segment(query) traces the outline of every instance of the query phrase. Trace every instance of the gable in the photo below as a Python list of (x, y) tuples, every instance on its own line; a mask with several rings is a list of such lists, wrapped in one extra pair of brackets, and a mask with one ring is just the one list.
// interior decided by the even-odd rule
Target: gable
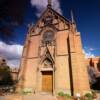
[(44, 60), (48, 58), (53, 64), (54, 62), (54, 58), (51, 53), (48, 47), (46, 47), (41, 57), (40, 63), (43, 63)]
[(44, 12), (41, 16), (37, 22), (34, 27), (31, 28), (30, 33), (32, 35), (36, 35), (40, 34), (43, 29), (47, 27), (54, 28), (58, 31), (67, 30), (69, 29), (71, 22), (70, 21), (66, 19), (58, 13), (51, 8), (47, 8), (45, 12), (44, 10)]

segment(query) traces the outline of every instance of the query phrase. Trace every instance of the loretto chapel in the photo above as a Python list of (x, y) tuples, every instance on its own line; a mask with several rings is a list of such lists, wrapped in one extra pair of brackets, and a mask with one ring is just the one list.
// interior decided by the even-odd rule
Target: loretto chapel
[(49, 93), (56, 94), (61, 91), (65, 93), (69, 93), (72, 95), (79, 93), (82, 95), (90, 91), (89, 79), (87, 69), (87, 65), (83, 51), (80, 33), (77, 30), (76, 24), (72, 15), (72, 19), (71, 21), (67, 19), (58, 13), (54, 10), (52, 8), (51, 0), (48, 0), (48, 4), (46, 9), (37, 22), (34, 26), (30, 25), (26, 39), (21, 60), (20, 69), (18, 77), (17, 91), (20, 91), (25, 89), (29, 89), (34, 93), (38, 93), (45, 92)]

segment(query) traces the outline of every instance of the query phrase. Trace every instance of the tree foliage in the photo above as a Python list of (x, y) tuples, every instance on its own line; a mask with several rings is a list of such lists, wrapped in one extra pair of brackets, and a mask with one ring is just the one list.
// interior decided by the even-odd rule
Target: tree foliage
[(0, 86), (8, 86), (13, 85), (13, 80), (11, 75), (9, 66), (5, 65), (1, 65), (0, 68)]

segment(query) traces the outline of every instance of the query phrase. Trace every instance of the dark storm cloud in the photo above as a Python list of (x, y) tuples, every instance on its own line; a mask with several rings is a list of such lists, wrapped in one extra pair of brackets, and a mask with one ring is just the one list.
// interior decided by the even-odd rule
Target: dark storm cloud
[(0, 36), (1, 38), (6, 40), (7, 39), (12, 38), (14, 35), (14, 33), (13, 33), (16, 26), (21, 25), (23, 24), (24, 20), (24, 15), (27, 5), (27, 0), (0, 0)]

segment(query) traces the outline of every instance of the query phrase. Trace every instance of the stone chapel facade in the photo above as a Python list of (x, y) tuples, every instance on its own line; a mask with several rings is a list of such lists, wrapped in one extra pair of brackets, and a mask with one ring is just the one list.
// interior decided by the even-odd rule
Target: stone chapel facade
[(77, 93), (79, 93), (83, 94), (90, 91), (89, 82), (86, 65), (85, 64), (85, 59), (84, 55), (82, 51), (82, 44), (81, 39), (80, 32), (77, 31), (75, 22), (73, 20), (71, 21), (65, 18), (54, 10), (52, 8), (50, 0), (48, 0), (48, 4), (47, 8), (41, 16), (35, 25), (30, 25), (29, 29), (25, 43), (22, 56), (21, 61), (19, 76), (19, 82), (17, 88), (18, 90), (25, 89), (30, 89), (35, 93), (46, 92), (55, 94), (61, 91), (64, 91), (65, 93), (69, 93), (73, 95)]

